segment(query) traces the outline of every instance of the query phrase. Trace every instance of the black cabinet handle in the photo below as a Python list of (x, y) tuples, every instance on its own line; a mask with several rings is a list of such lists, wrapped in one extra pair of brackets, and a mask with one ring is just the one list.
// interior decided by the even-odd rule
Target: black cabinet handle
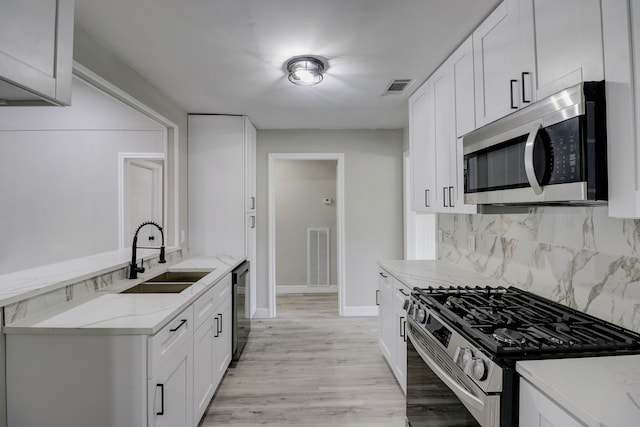
[(518, 106), (514, 104), (514, 83), (518, 84), (518, 81), (514, 79), (510, 80), (510, 95), (511, 109), (517, 109), (518, 107)]
[(219, 319), (219, 330), (217, 331), (219, 334), (223, 332), (222, 321), (222, 314), (219, 313), (218, 315)]
[(447, 188), (448, 187), (443, 187), (443, 207), (450, 207), (447, 204), (446, 200)]
[(399, 291), (400, 292), (405, 296), (407, 296), (407, 297), (411, 295), (404, 290), (405, 289), (400, 288)]
[(453, 195), (453, 191), (454, 187), (453, 186), (449, 186), (451, 187), (448, 187), (449, 191), (449, 205), (450, 207), (454, 207), (454, 206), (453, 199), (454, 201)]
[(425, 207), (430, 207), (429, 198), (429, 189), (426, 189), (425, 192)]
[(180, 329), (183, 325), (187, 323), (187, 321), (186, 319), (182, 319), (179, 325), (176, 327), (172, 329), (170, 329), (170, 332), (175, 332)]
[(402, 337), (403, 335), (403, 340), (406, 344), (407, 340), (406, 327), (406, 321), (407, 320), (403, 321), (403, 332)]
[(530, 98), (529, 100), (526, 99), (525, 82), (525, 76), (530, 76), (530, 73), (528, 72), (523, 72), (521, 73), (521, 77), (522, 85), (521, 83), (522, 89), (522, 102), (525, 103), (529, 103), (531, 102)]
[(216, 325), (216, 335), (214, 337), (218, 338), (220, 333), (219, 326), (220, 320), (217, 315), (216, 317), (215, 315)]
[(158, 415), (164, 415), (164, 384), (157, 384), (157, 387), (160, 387), (161, 397), (161, 407), (160, 411), (155, 414)]
[(403, 323), (405, 318), (402, 315), (399, 319), (400, 323), (399, 324), (399, 333), (400, 337), (404, 338), (403, 329)]
[(381, 305), (379, 303), (379, 294), (380, 290), (376, 290), (376, 304), (377, 306)]

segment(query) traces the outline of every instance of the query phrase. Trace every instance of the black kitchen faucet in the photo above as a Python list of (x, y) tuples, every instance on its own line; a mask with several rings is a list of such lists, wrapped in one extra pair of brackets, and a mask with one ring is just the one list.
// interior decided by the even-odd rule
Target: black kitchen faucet
[[(159, 259), (158, 263), (166, 263), (165, 255), (164, 236), (162, 227), (156, 223), (152, 221), (148, 221), (142, 223), (137, 229), (134, 235), (132, 245), (132, 256), (130, 266), (130, 270), (129, 279), (137, 279), (137, 273), (143, 273), (145, 270), (143, 266), (143, 259), (139, 268), (136, 263), (137, 240), (140, 229), (147, 225), (152, 225), (158, 228), (161, 234), (161, 245), (159, 248), (160, 252)], [(146, 249), (158, 249), (158, 247), (139, 247)]]

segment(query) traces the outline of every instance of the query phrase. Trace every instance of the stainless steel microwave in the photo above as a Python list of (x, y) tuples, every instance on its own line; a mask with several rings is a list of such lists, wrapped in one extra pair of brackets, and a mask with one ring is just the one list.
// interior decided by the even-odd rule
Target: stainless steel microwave
[(464, 203), (475, 204), (593, 204), (606, 202), (608, 195), (607, 169), (606, 129), (604, 82), (584, 82), (553, 95), (463, 136), (464, 172)]

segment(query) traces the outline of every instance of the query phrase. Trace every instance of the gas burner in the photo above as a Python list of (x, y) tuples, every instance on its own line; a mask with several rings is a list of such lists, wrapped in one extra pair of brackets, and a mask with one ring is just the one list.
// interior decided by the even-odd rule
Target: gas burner
[(494, 331), (493, 336), (496, 340), (500, 342), (511, 346), (518, 345), (523, 345), (528, 340), (520, 332), (506, 328), (499, 328)]

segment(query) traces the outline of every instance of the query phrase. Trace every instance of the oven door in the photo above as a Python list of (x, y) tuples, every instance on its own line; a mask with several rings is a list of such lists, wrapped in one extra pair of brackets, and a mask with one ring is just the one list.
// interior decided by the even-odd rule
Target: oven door
[(406, 413), (408, 425), (412, 427), (460, 427), (467, 426), (500, 427), (500, 396), (486, 394), (459, 368), (427, 333), (412, 325), (413, 319), (409, 318), (407, 333), (407, 378)]

